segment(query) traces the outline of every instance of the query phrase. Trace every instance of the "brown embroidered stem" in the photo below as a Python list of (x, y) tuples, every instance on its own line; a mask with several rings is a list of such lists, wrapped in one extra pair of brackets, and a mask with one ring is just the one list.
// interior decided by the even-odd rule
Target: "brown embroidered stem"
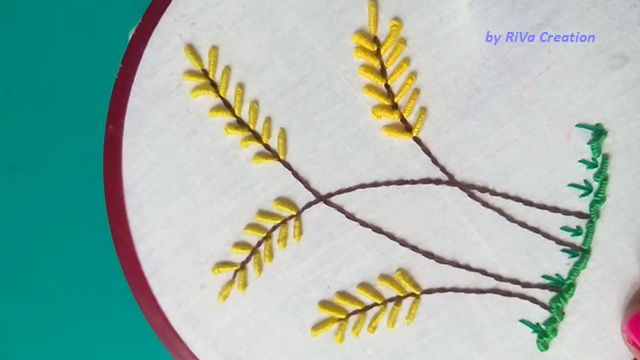
[[(536, 234), (561, 246), (580, 251), (581, 247), (578, 245), (555, 236), (537, 227), (531, 225), (514, 217), (501, 208), (491, 204), (474, 193), (472, 188), (465, 186), (456, 186), (471, 199), (487, 209), (491, 210), (508, 221), (520, 227)], [(456, 177), (439, 161), (422, 140), (422, 139), (416, 136), (412, 136), (413, 140), (432, 163), (448, 179), (454, 182), (458, 183)], [(380, 63), (381, 74), (385, 80), (384, 88), (390, 99), (395, 99), (395, 93), (388, 81), (388, 75), (386, 66), (381, 51), (381, 43), (378, 37), (374, 35), (373, 40), (376, 45), (376, 55)], [(398, 111), (400, 118), (398, 118), (408, 133), (413, 133), (413, 128), (400, 109), (399, 104), (394, 100), (392, 105), (394, 109)]]
[[(557, 291), (546, 284), (527, 282), (497, 274), (484, 269), (461, 263), (454, 260), (448, 259), (433, 252), (423, 249), (392, 233), (377, 225), (368, 222), (364, 220), (327, 198), (310, 184), (287, 160), (282, 158), (276, 150), (271, 147), (268, 143), (264, 142), (260, 134), (250, 127), (246, 121), (237, 113), (232, 105), (225, 96), (222, 95), (216, 81), (210, 78), (206, 69), (201, 69), (203, 75), (207, 77), (211, 86), (223, 104), (233, 116), (237, 124), (248, 130), (252, 135), (261, 145), (269, 153), (309, 192), (317, 199), (313, 201), (321, 202), (337, 211), (350, 220), (356, 223), (362, 227), (384, 236), (391, 241), (424, 257), (438, 263), (485, 276), (493, 279), (497, 281), (511, 284), (526, 288), (542, 289), (552, 291)], [(267, 236), (273, 233), (277, 227), (283, 223), (284, 220), (268, 229)], [(249, 255), (253, 256), (257, 248), (255, 246)], [(266, 236), (258, 242), (262, 244)], [(233, 275), (234, 279), (238, 272), (237, 271)]]

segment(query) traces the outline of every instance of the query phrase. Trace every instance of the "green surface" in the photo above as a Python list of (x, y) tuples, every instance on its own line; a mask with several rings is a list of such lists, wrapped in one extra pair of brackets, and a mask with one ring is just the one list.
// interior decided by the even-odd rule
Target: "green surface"
[(2, 248), (0, 266), (2, 285), (0, 289), (0, 359), (166, 359), (170, 357), (148, 325), (129, 290), (119, 265), (110, 235), (104, 202), (102, 174), (102, 153), (104, 129), (111, 90), (130, 33), (147, 6), (150, 0), (70, 1), (2, 0), (0, 7), (0, 29), (2, 33), (2, 76), (0, 82), (0, 163)]

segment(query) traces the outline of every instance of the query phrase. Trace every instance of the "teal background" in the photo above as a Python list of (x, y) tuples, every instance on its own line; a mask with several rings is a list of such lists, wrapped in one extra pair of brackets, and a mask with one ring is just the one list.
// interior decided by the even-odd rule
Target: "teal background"
[(0, 359), (166, 359), (170, 357), (147, 323), (128, 288), (117, 259), (110, 235), (105, 207), (102, 176), (103, 136), (111, 90), (130, 32), (149, 4), (150, 0), (70, 0), (60, 1), (2, 0), (0, 7), (0, 27), (2, 43), (0, 95), (0, 198), (2, 251), (0, 257)]

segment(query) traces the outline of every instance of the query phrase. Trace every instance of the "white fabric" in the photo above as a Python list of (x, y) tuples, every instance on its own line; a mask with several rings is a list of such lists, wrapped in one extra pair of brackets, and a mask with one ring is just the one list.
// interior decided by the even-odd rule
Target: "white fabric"
[[(639, 8), (636, 1), (568, 1), (502, 2), (381, 0), (381, 32), (393, 15), (402, 18), (413, 69), (418, 70), (421, 101), (430, 111), (422, 138), (457, 177), (545, 202), (585, 211), (588, 203), (564, 185), (591, 176), (576, 160), (588, 156), (587, 133), (572, 127), (577, 122), (603, 122), (610, 132), (604, 146), (611, 156), (609, 196), (596, 234), (592, 259), (567, 310), (567, 316), (549, 352), (539, 353), (533, 336), (517, 319), (545, 320), (547, 313), (526, 302), (489, 296), (438, 295), (426, 297), (414, 324), (348, 338), (343, 346), (333, 344), (333, 331), (313, 340), (308, 329), (321, 318), (315, 304), (339, 290), (352, 290), (360, 281), (375, 281), (378, 274), (404, 267), (425, 287), (446, 285), (495, 286), (493, 281), (433, 263), (362, 228), (321, 204), (304, 214), (304, 240), (283, 251), (276, 248), (275, 260), (259, 280), (251, 277), (247, 293), (233, 292), (227, 304), (219, 304), (216, 297), (226, 277), (213, 278), (209, 271), (216, 261), (239, 258), (229, 253), (230, 245), (243, 237), (242, 230), (258, 209), (268, 209), (274, 197), (287, 196), (302, 205), (312, 197), (278, 165), (252, 166), (252, 151), (239, 149), (238, 139), (223, 136), (223, 121), (206, 118), (212, 99), (191, 100), (181, 74), (191, 66), (182, 54), (185, 43), (194, 43), (204, 56), (210, 44), (220, 46), (221, 61), (233, 67), (232, 81), (246, 83), (247, 99), (259, 98), (262, 115), (272, 115), (275, 127), (287, 128), (290, 162), (323, 192), (366, 181), (439, 175), (412, 142), (385, 138), (369, 115), (372, 102), (361, 94), (362, 80), (357, 74), (358, 61), (352, 58), (351, 34), (366, 25), (366, 1), (212, 1), (182, 0), (171, 4), (151, 39), (135, 81), (127, 114), (124, 139), (124, 180), (128, 214), (136, 248), (153, 290), (176, 330), (201, 359), (569, 359), (594, 360), (627, 358), (618, 330), (622, 308), (639, 279), (640, 249), (638, 220), (640, 131)], [(458, 190), (422, 186), (364, 191), (335, 199), (338, 203), (427, 249), (458, 260), (531, 281), (539, 281), (542, 274), (566, 273), (571, 265), (558, 246), (514, 226), (477, 205)], [(485, 44), (486, 31), (571, 32), (596, 34), (596, 44)], [(573, 223), (567, 218), (492, 200), (515, 214), (560, 236), (559, 226)], [(527, 291), (546, 300), (544, 291)]]

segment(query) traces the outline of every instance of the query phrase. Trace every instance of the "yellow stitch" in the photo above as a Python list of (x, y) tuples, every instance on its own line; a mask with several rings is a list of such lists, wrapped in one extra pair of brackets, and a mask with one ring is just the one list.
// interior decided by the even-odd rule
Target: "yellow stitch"
[(361, 65), (358, 70), (360, 75), (365, 78), (376, 84), (380, 85), (384, 85), (386, 81), (384, 77), (380, 74), (378, 69), (373, 67), (370, 65)]
[(272, 262), (274, 257), (273, 247), (272, 238), (270, 234), (266, 239), (264, 243), (264, 259), (266, 264), (268, 264)]
[(410, 67), (410, 59), (406, 56), (396, 67), (391, 73), (389, 76), (389, 83), (392, 84), (399, 78), (400, 78), (405, 71)]
[(406, 322), (408, 325), (412, 323), (415, 319), (418, 311), (421, 299), (420, 297), (415, 297), (411, 304), (407, 314), (406, 317)]
[(287, 155), (287, 148), (286, 131), (282, 128), (280, 128), (278, 134), (277, 148), (277, 152), (280, 158), (282, 159), (286, 159)]
[(357, 319), (352, 329), (352, 335), (357, 338), (360, 334), (363, 328), (366, 321), (366, 313), (363, 312), (359, 314)]
[(419, 294), (422, 290), (420, 286), (410, 274), (404, 269), (400, 268), (395, 271), (395, 277), (404, 287), (408, 289), (415, 294)]
[(234, 104), (234, 111), (236, 115), (240, 115), (242, 112), (243, 105), (244, 99), (244, 87), (242, 83), (238, 83), (240, 84), (237, 84), (235, 89)]
[(253, 245), (247, 242), (243, 241), (239, 241), (234, 243), (231, 248), (232, 253), (241, 254), (245, 254), (253, 250)]
[(284, 198), (280, 197), (280, 198), (275, 199), (272, 204), (274, 209), (280, 211), (284, 212), (290, 215), (297, 215), (299, 210), (296, 204), (291, 201), (291, 200)]
[(312, 337), (316, 337), (330, 329), (337, 321), (337, 319), (333, 318), (327, 318), (315, 324), (311, 329), (311, 333)]
[(399, 111), (392, 106), (388, 105), (376, 105), (372, 107), (371, 112), (374, 117), (379, 120), (381, 119), (400, 120), (400, 115)]
[(233, 117), (233, 113), (223, 105), (218, 105), (211, 108), (208, 114), (209, 117), (214, 118), (231, 118)]
[(203, 69), (204, 69), (204, 65), (201, 58), (195, 49), (193, 45), (189, 44), (187, 44), (184, 49), (185, 54), (188, 59), (198, 70)]
[(389, 27), (389, 32), (387, 36), (383, 42), (381, 46), (381, 50), (382, 54), (386, 54), (391, 47), (395, 42), (402, 29), (403, 25), (402, 20), (395, 18), (391, 20)]
[(188, 70), (183, 73), (183, 78), (185, 81), (196, 82), (200, 83), (201, 82), (206, 82), (209, 80), (202, 72), (198, 71), (190, 70)]
[(382, 305), (377, 313), (371, 319), (367, 328), (367, 331), (372, 334), (375, 333), (378, 327), (379, 322), (381, 321), (383, 317), (386, 312), (386, 305)]
[(337, 303), (344, 306), (350, 306), (356, 309), (359, 309), (367, 305), (365, 303), (353, 295), (345, 291), (340, 291), (335, 294), (334, 298)]
[(393, 329), (395, 327), (401, 307), (402, 303), (402, 300), (396, 300), (393, 305), (389, 314), (387, 321), (387, 326), (389, 329)]
[(394, 137), (400, 139), (409, 139), (413, 137), (412, 132), (406, 131), (403, 125), (399, 123), (396, 123), (383, 126), (381, 130), (383, 134), (390, 137)]
[(262, 144), (260, 141), (255, 138), (253, 134), (249, 134), (241, 139), (240, 144), (241, 148), (247, 148), (251, 146), (261, 146)]
[(293, 229), (293, 237), (296, 242), (299, 242), (301, 239), (303, 234), (301, 217), (300, 216), (296, 216), (294, 220)]
[(402, 296), (407, 294), (408, 293), (406, 289), (397, 281), (392, 277), (386, 274), (382, 274), (378, 276), (378, 283), (383, 286), (384, 286), (393, 291), (397, 294)]
[(341, 306), (331, 301), (327, 300), (321, 300), (317, 305), (318, 310), (322, 313), (334, 317), (339, 318), (343, 318), (347, 316), (349, 312)]
[(248, 122), (249, 126), (251, 129), (255, 129), (258, 120), (259, 110), (259, 104), (257, 100), (252, 100), (249, 105)]
[(408, 93), (408, 92), (415, 83), (417, 79), (417, 72), (413, 72), (408, 75), (396, 94), (395, 99), (396, 102), (400, 102), (404, 96), (404, 95)]
[(214, 265), (212, 269), (212, 274), (217, 276), (218, 275), (228, 272), (234, 271), (239, 268), (239, 264), (238, 263), (226, 261), (222, 261)]
[(246, 135), (250, 134), (250, 131), (245, 127), (238, 124), (234, 122), (230, 123), (227, 123), (224, 128), (225, 135)]
[(360, 31), (358, 31), (352, 36), (352, 40), (355, 44), (364, 48), (371, 51), (375, 51), (376, 49), (376, 45), (372, 40), (370, 35), (364, 32)]
[(255, 153), (251, 161), (255, 164), (261, 164), (274, 162), (278, 159), (275, 157), (270, 153), (262, 151)]
[(218, 298), (219, 302), (224, 303), (228, 298), (235, 284), (235, 280), (231, 279), (225, 283), (219, 293)]
[(419, 136), (419, 135), (423, 128), (426, 120), (427, 112), (427, 108), (423, 107), (422, 106), (419, 110), (416, 120), (413, 127), (412, 134), (412, 135), (416, 137)]
[(376, 54), (376, 53), (369, 50), (363, 47), (356, 47), (353, 52), (354, 57), (358, 59), (362, 60), (373, 66), (379, 66), (380, 63)]
[(404, 117), (407, 118), (410, 116), (414, 109), (420, 94), (420, 89), (418, 88), (414, 88), (402, 111)]
[(394, 102), (389, 97), (386, 91), (377, 86), (370, 84), (366, 84), (363, 88), (363, 93), (368, 96), (381, 103), (386, 105), (390, 105)]
[(395, 44), (395, 45), (389, 55), (385, 63), (386, 67), (391, 67), (400, 56), (407, 46), (406, 39), (402, 38)]
[(267, 117), (264, 121), (262, 126), (262, 130), (261, 134), (262, 140), (265, 143), (269, 143), (269, 142), (271, 138), (271, 118)]
[(259, 210), (256, 215), (256, 221), (272, 224), (276, 224), (284, 220), (286, 218), (285, 217), (279, 214), (273, 212), (261, 210)]
[(254, 272), (257, 278), (261, 275), (263, 270), (262, 259), (260, 251), (256, 251), (254, 254), (253, 258), (253, 262)]
[(285, 223), (280, 226), (278, 237), (278, 241), (277, 241), (280, 248), (284, 249), (287, 247), (288, 229), (288, 224)]
[(268, 232), (267, 228), (260, 224), (254, 223), (250, 223), (245, 226), (244, 231), (246, 234), (260, 238), (266, 236)]
[(237, 283), (238, 290), (242, 292), (246, 290), (248, 283), (248, 279), (247, 272), (246, 268), (241, 268), (238, 272), (238, 285)]
[(211, 85), (207, 83), (203, 83), (203, 84), (198, 85), (195, 87), (190, 91), (190, 95), (192, 98), (196, 98), (204, 96), (211, 96), (215, 98), (217, 98), (218, 97)]
[(345, 335), (348, 323), (347, 324), (347, 320), (342, 320), (338, 322), (338, 327), (335, 334), (335, 341), (338, 345), (343, 343), (345, 339)]
[(378, 4), (376, 0), (369, 0), (368, 5), (368, 27), (369, 31), (372, 35), (376, 35), (377, 34), (378, 26)]
[(208, 72), (209, 76), (212, 80), (216, 78), (217, 67), (218, 63), (218, 49), (216, 46), (212, 46), (209, 50), (208, 59), (209, 63), (208, 64)]
[(219, 89), (221, 96), (226, 97), (229, 86), (230, 79), (231, 73), (231, 69), (229, 66), (225, 66), (222, 71), (220, 80)]
[(383, 295), (370, 284), (365, 282), (358, 284), (356, 290), (362, 295), (369, 298), (370, 299), (377, 303), (382, 303), (385, 299)]

